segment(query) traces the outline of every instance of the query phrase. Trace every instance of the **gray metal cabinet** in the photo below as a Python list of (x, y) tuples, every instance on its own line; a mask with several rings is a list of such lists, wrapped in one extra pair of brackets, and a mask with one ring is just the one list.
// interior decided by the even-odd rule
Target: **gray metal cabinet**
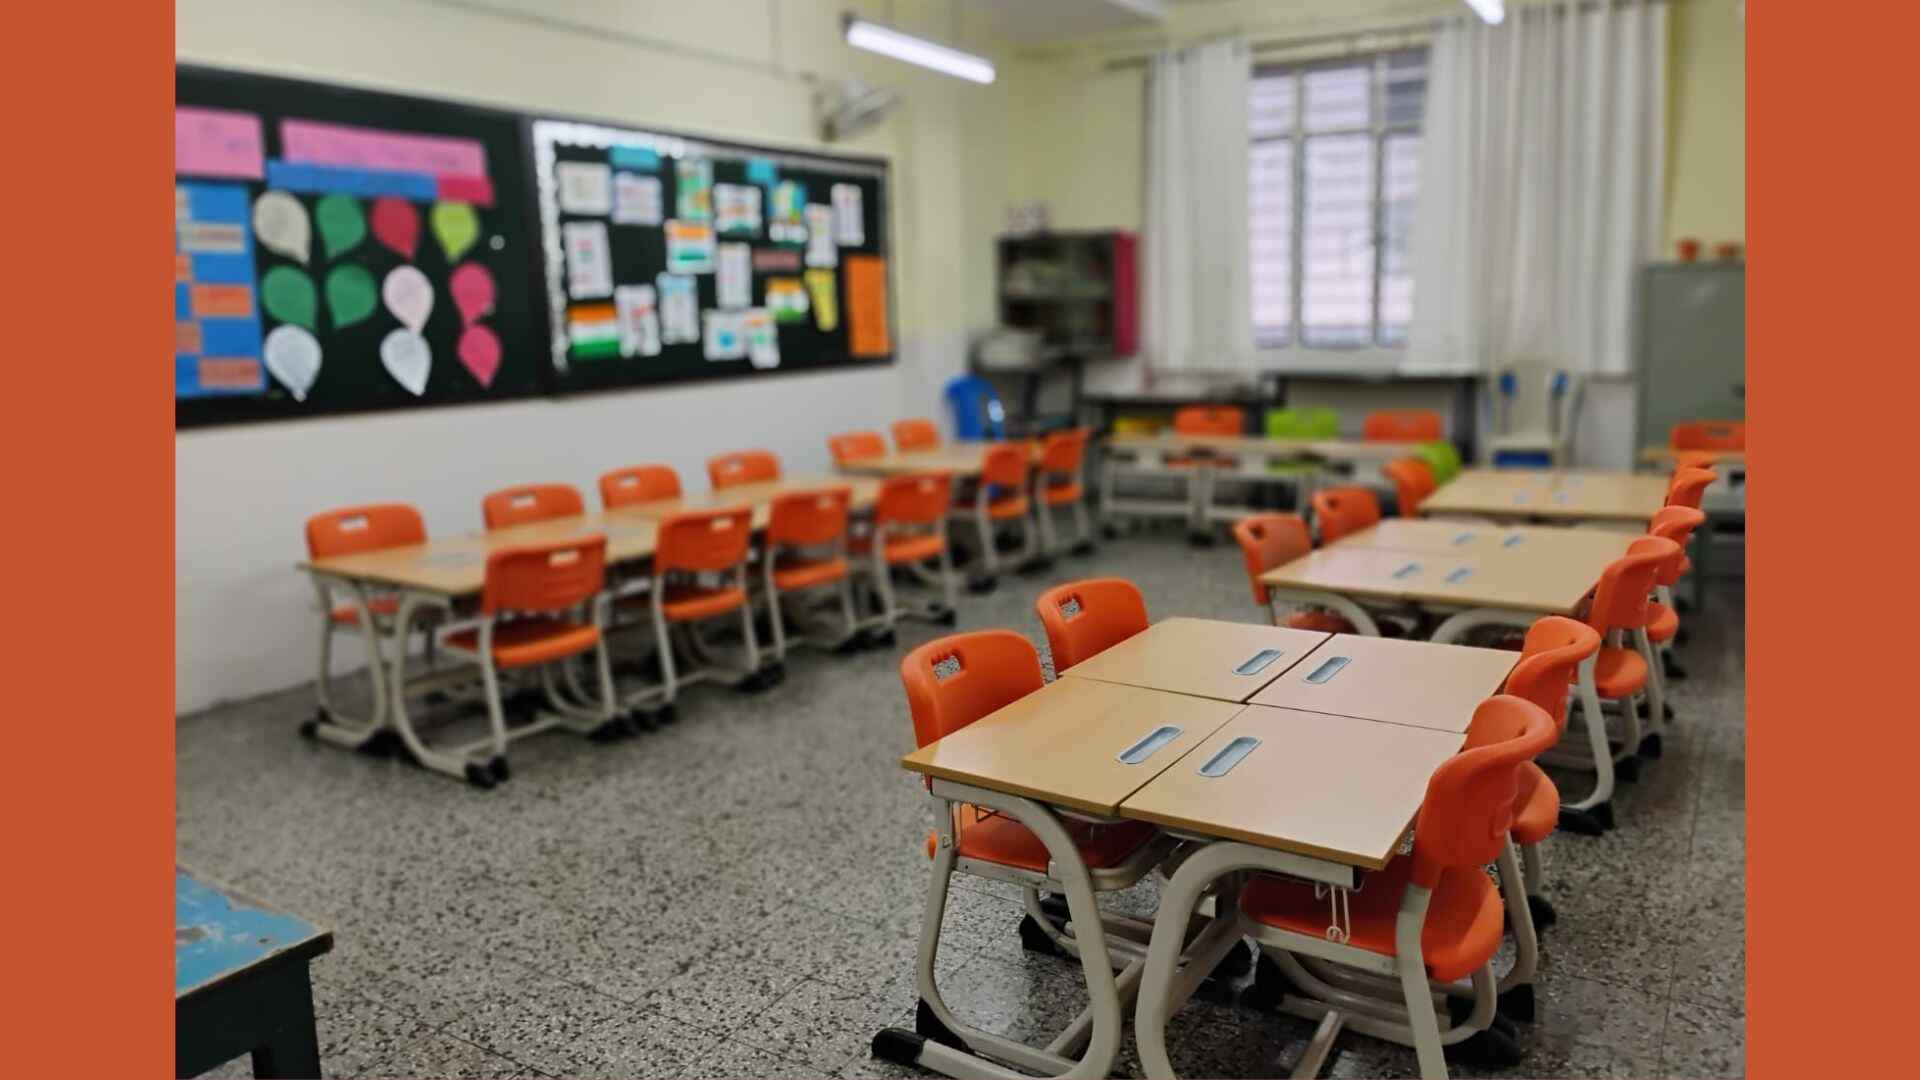
[(1635, 344), (1638, 361), (1639, 399), (1636, 446), (1664, 443), (1672, 424), (1692, 420), (1744, 420), (1745, 364), (1744, 262), (1650, 264), (1641, 268), (1637, 277)]

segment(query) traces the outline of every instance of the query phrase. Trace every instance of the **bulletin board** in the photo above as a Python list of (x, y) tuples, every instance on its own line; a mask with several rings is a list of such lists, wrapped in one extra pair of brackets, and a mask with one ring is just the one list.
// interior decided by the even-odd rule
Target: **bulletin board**
[(185, 66), (176, 73), (174, 298), (176, 427), (497, 400), (546, 390), (546, 338), (520, 118), (509, 112), (337, 86)]
[(891, 363), (894, 357), (887, 223), (887, 166), (885, 160), (794, 152), (669, 133), (558, 119), (533, 119), (527, 125), (545, 271), (540, 294), (547, 307), (551, 377), (559, 392), (581, 392), (710, 378), (760, 378), (787, 372)]

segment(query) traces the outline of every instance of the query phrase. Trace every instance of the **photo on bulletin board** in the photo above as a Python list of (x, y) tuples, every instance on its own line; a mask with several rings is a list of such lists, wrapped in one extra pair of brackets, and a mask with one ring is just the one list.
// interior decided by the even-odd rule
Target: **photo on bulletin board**
[(586, 392), (697, 379), (770, 376), (778, 373), (892, 363), (894, 354), (887, 229), (887, 165), (885, 160), (778, 150), (670, 133), (559, 119), (533, 119), (528, 130), (545, 273), (542, 289), (549, 329), (548, 358), (557, 392)]
[(182, 65), (176, 73), (174, 352), (177, 427), (500, 400), (547, 390), (544, 309), (535, 301), (536, 254), (519, 118), (511, 112), (308, 82)]

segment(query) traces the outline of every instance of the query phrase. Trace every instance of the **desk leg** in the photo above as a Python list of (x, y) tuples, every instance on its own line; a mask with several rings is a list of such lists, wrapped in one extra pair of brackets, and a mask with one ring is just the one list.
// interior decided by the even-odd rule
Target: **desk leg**
[(175, 1027), (176, 1076), (196, 1076), (243, 1054), (250, 1053), (256, 1077), (319, 1077), (321, 1073), (309, 965), (306, 960), (280, 962), (207, 989), (177, 1003)]
[(285, 1001), (283, 1006), (288, 1012), (285, 1022), (270, 1032), (267, 1041), (253, 1049), (251, 1056), (255, 1076), (262, 1078), (316, 1078), (321, 1076), (316, 1020), (313, 1006), (310, 977), (307, 965), (300, 964), (296, 979), (290, 979), (284, 989)]

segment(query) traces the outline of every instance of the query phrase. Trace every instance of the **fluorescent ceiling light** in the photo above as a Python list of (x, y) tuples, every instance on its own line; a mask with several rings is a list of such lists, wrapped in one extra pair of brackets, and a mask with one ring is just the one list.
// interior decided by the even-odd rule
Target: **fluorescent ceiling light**
[(984, 58), (848, 14), (845, 18), (845, 39), (848, 44), (949, 75), (988, 85), (995, 80), (995, 66)]
[(1476, 12), (1483, 21), (1489, 24), (1500, 24), (1504, 19), (1505, 14), (1504, 5), (1504, 0), (1464, 0)]

